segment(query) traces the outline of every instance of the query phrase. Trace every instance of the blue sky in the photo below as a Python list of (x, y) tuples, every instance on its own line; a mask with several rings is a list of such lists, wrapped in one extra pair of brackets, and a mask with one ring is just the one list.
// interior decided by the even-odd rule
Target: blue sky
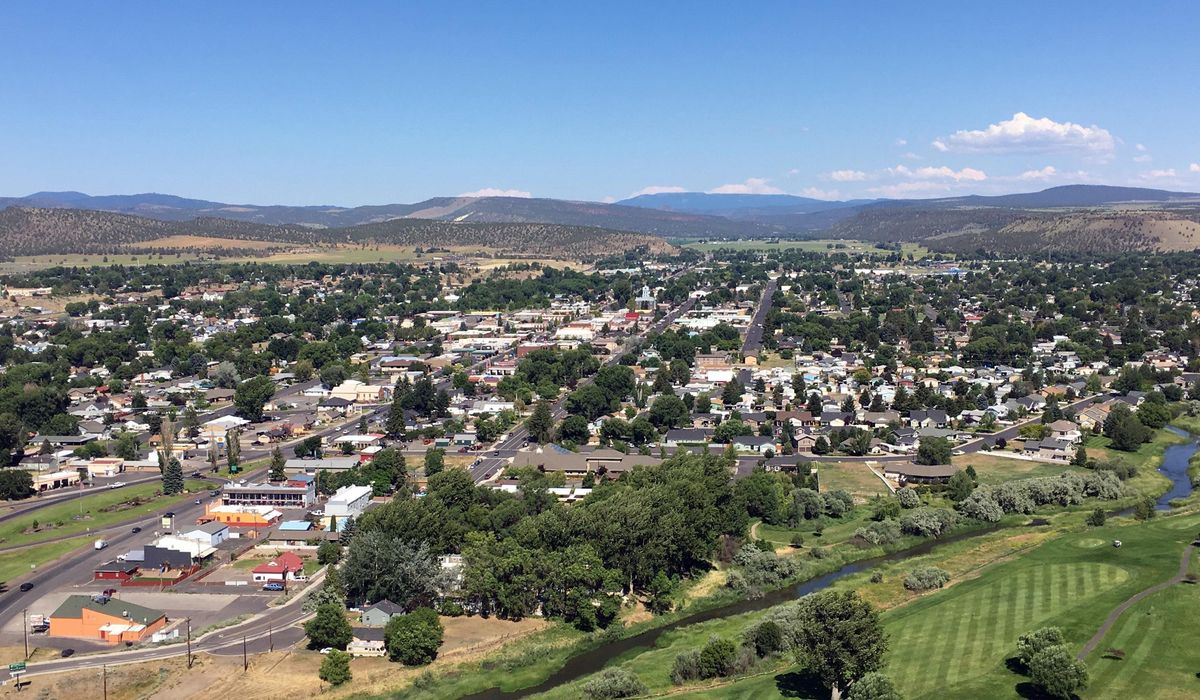
[(925, 196), (1034, 190), (1061, 183), (1092, 182), (1200, 191), (1199, 3), (1008, 2), (822, 3), (516, 2), (345, 3), (263, 2), (17, 2), (0, 5), (0, 195), (69, 188), (95, 194), (155, 191), (231, 202), (348, 205), (416, 200), (487, 190), (586, 200), (620, 199), (648, 188), (792, 193), (831, 198)]

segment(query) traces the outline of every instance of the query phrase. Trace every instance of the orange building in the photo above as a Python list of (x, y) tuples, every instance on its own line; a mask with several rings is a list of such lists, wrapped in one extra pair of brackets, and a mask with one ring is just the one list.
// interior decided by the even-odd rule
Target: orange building
[(142, 641), (166, 626), (167, 620), (165, 613), (142, 606), (104, 597), (95, 598), (84, 595), (71, 595), (50, 617), (49, 636), (78, 638), (102, 641), (113, 644)]
[(275, 524), (282, 516), (281, 512), (270, 506), (244, 505), (210, 505), (206, 509), (205, 514), (198, 520), (202, 523), (207, 522), (218, 522), (232, 527), (247, 528), (264, 528)]

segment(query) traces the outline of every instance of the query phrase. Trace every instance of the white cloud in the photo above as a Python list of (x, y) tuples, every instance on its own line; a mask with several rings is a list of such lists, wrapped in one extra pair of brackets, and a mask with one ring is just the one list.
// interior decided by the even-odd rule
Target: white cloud
[(868, 178), (868, 174), (863, 171), (848, 169), (836, 170), (829, 173), (829, 178), (835, 181), (842, 182), (848, 182), (863, 181)]
[(1189, 172), (1196, 173), (1200, 173), (1200, 163), (1191, 163), (1189, 166)]
[(902, 147), (907, 145), (908, 141), (903, 138), (897, 138), (894, 143), (898, 147)]
[(707, 191), (708, 193), (719, 194), (784, 194), (783, 190), (769, 184), (769, 179), (765, 178), (749, 178), (741, 183), (726, 184)]
[(650, 195), (668, 193), (682, 193), (687, 191), (684, 187), (678, 186), (663, 186), (651, 185), (643, 188), (629, 195), (630, 198), (645, 195)]
[(1058, 174), (1055, 167), (1048, 165), (1040, 169), (1034, 170), (1027, 170), (1017, 177), (1021, 180), (1047, 180), (1053, 178)]
[(1173, 178), (1177, 176), (1176, 170), (1172, 167), (1167, 169), (1158, 169), (1149, 171), (1141, 174), (1141, 177), (1148, 179), (1152, 179)]
[(916, 195), (940, 194), (947, 192), (951, 189), (951, 184), (944, 182), (922, 181), (907, 181), (870, 188), (867, 190), (872, 194), (891, 198), (910, 197)]
[(787, 173), (789, 176), (793, 176), (799, 174), (800, 170), (797, 168), (790, 168)]
[(609, 204), (614, 203), (617, 201), (615, 197), (611, 196), (606, 196), (601, 200), (603, 203), (607, 203)]
[(893, 168), (889, 168), (887, 172), (894, 176), (923, 180), (954, 180), (955, 182), (968, 181), (976, 182), (986, 180), (987, 176), (985, 172), (974, 168), (966, 167), (956, 171), (946, 166), (926, 166), (914, 169), (904, 165), (898, 165)]
[(458, 195), (460, 197), (504, 197), (531, 198), (532, 194), (528, 191), (513, 189), (483, 188), (475, 191), (463, 193)]
[(1147, 151), (1147, 148), (1144, 144), (1138, 143), (1135, 146), (1136, 150), (1140, 152), (1144, 152)]
[(1057, 122), (1048, 118), (1034, 118), (1022, 112), (1017, 112), (1011, 119), (992, 124), (981, 130), (960, 130), (947, 137), (932, 141), (933, 148), (942, 152), (993, 153), (1040, 153), (1058, 151), (1080, 151), (1096, 154), (1108, 154), (1115, 148), (1116, 140), (1109, 131), (1096, 125), (1086, 126), (1069, 122)]
[(902, 157), (911, 160), (922, 160), (921, 156), (915, 153), (910, 151), (903, 154)]
[(808, 187), (801, 190), (798, 194), (805, 197), (828, 200), (835, 200), (841, 197), (839, 190), (825, 190), (814, 187)]
[(1145, 163), (1153, 161), (1153, 157), (1147, 154), (1142, 154), (1132, 158), (1133, 161), (1139, 163)]

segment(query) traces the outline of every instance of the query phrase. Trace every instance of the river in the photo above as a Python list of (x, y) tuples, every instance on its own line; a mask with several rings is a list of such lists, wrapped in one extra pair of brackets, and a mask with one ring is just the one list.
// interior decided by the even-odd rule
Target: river
[(1170, 500), (1187, 497), (1193, 490), (1190, 476), (1188, 472), (1190, 460), (1200, 446), (1200, 437), (1173, 426), (1167, 426), (1167, 430), (1182, 437), (1189, 439), (1188, 443), (1169, 446), (1165, 449), (1162, 463), (1157, 470), (1172, 481), (1172, 487), (1156, 501), (1157, 510), (1170, 510)]

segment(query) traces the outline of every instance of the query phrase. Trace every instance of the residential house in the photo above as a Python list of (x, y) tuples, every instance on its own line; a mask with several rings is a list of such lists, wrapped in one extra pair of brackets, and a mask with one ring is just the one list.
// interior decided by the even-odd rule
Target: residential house
[(142, 641), (167, 625), (167, 617), (163, 612), (106, 596), (70, 595), (50, 616), (48, 636), (86, 639), (115, 644)]

